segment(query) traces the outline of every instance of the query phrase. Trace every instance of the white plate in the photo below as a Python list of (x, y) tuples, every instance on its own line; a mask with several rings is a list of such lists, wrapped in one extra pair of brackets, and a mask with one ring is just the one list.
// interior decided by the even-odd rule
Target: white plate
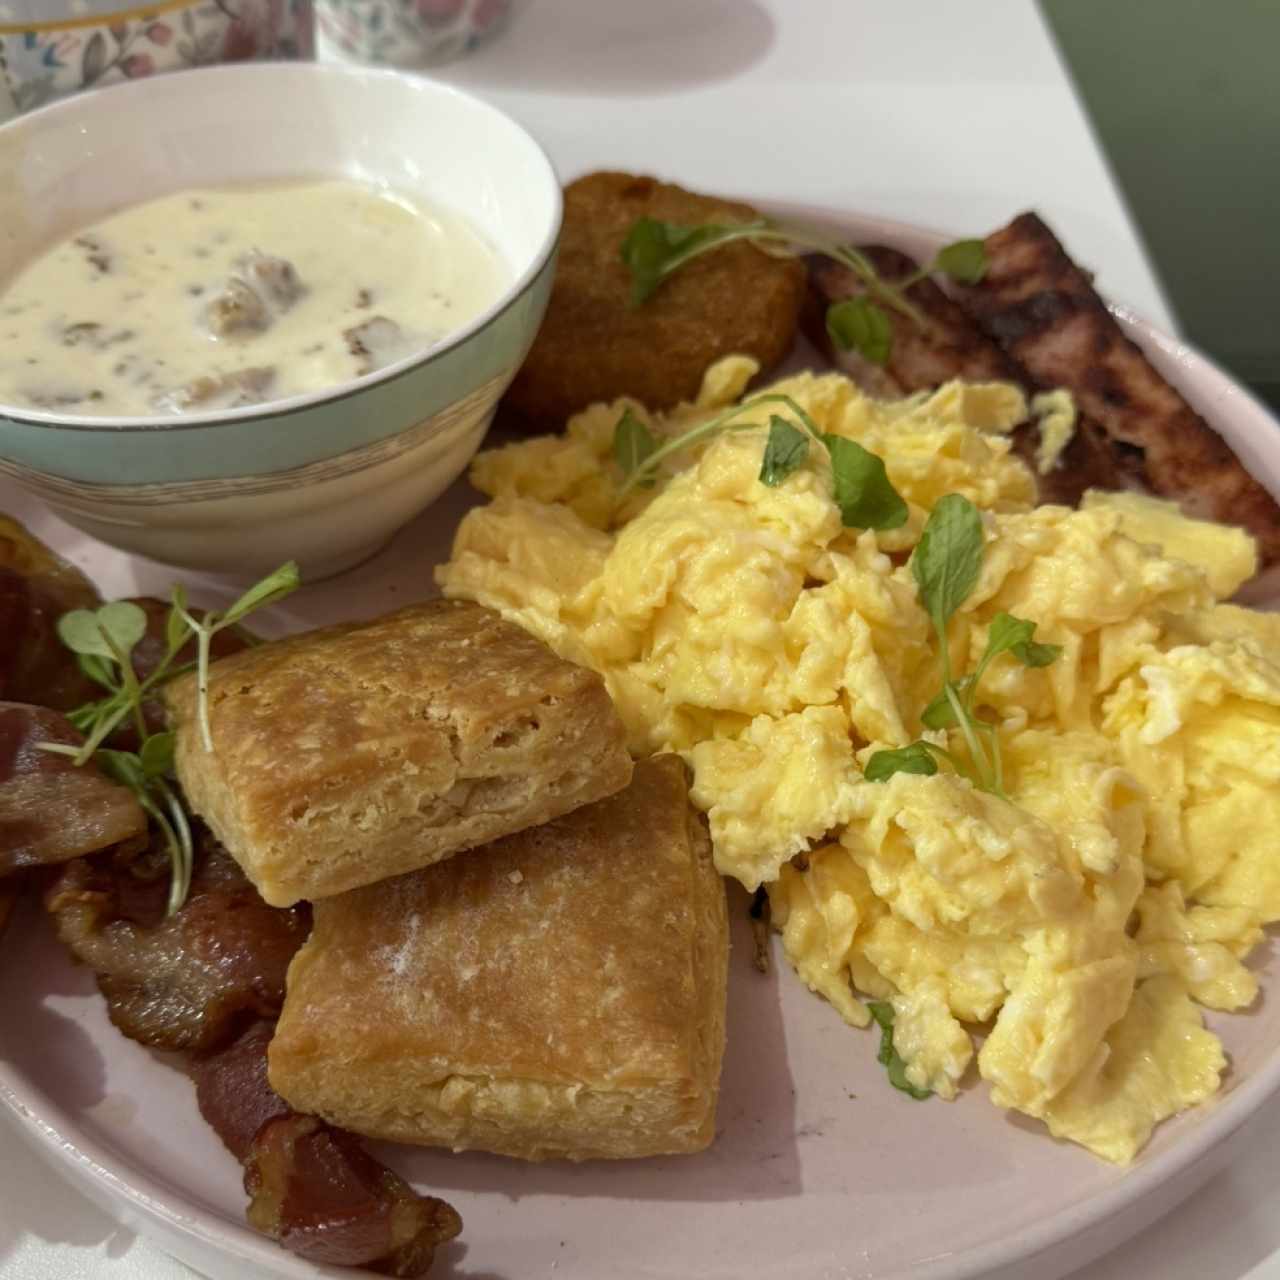
[[(435, 1275), (466, 1280), (613, 1280), (741, 1277), (960, 1280), (964, 1277), (1025, 1276), (1053, 1280), (1146, 1225), (1224, 1165), (1235, 1134), (1280, 1085), (1280, 1001), (1266, 997), (1249, 1014), (1209, 1017), (1232, 1057), (1224, 1089), (1210, 1104), (1162, 1126), (1136, 1165), (1126, 1173), (1047, 1137), (1041, 1126), (997, 1111), (977, 1083), (955, 1103), (913, 1102), (887, 1085), (873, 1035), (853, 1032), (780, 961), (766, 978), (751, 968), (744, 895), (734, 890), (729, 1033), (717, 1142), (699, 1157), (606, 1164), (531, 1166), (486, 1156), (384, 1147), (389, 1162), (420, 1186), (450, 1198), (466, 1220), (463, 1237), (443, 1254)], [(72, 967), (34, 907), (14, 920), (0, 966), (0, 1095), (38, 1149), (116, 1216), (215, 1278), (350, 1276), (300, 1261), (246, 1228), (240, 1168), (198, 1117), (190, 1084), (179, 1070), (113, 1031), (88, 971)], [(376, 613), (432, 593), (431, 566), (446, 556), (456, 520), (475, 497), (460, 483), (368, 566), (299, 593), (272, 618), (277, 631)], [(1163, 372), (1209, 415), (1250, 469), (1280, 495), (1280, 431), (1264, 409), (1203, 357), (1120, 309), (1120, 320)], [(75, 532), (0, 484), (0, 507), (87, 571), (106, 596), (166, 593), (174, 571), (117, 553)], [(940, 240), (929, 232), (856, 216), (776, 209), (925, 256)], [(1267, 988), (1280, 979), (1273, 938), (1256, 958)], [(197, 601), (216, 605), (226, 595), (194, 585)]]

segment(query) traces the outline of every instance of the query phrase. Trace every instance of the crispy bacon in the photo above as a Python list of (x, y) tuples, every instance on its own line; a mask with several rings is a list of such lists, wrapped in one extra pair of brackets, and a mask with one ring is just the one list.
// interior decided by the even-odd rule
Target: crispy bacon
[[(885, 368), (871, 364), (853, 352), (841, 351), (831, 342), (824, 319), (829, 305), (865, 293), (865, 285), (851, 270), (821, 255), (808, 256), (810, 299), (803, 321), (807, 334), (833, 361), (870, 394), (888, 398), (933, 388), (951, 380), (1013, 382), (1028, 391), (1039, 389), (1033, 378), (992, 340), (929, 278), (908, 287), (905, 294), (928, 319), (927, 330), (890, 308), (884, 308), (892, 329), (892, 348)], [(1037, 478), (1041, 501), (1075, 505), (1086, 488), (1120, 488), (1126, 481), (1100, 446), (1096, 427), (1082, 421), (1055, 468)], [(882, 278), (893, 283), (904, 279), (918, 268), (909, 256), (884, 246), (863, 246), (862, 250)], [(1038, 432), (1029, 423), (1013, 432), (1013, 442), (1020, 455), (1034, 468)]]
[(164, 918), (168, 870), (153, 850), (123, 849), (68, 863), (45, 895), (60, 936), (78, 958), (93, 966), (114, 1024), (128, 1036), (151, 1046), (185, 1050), (201, 1114), (245, 1168), (249, 1223), (300, 1256), (327, 1264), (362, 1266), (391, 1276), (420, 1277), (430, 1267), (436, 1246), (458, 1235), (462, 1221), (446, 1202), (416, 1194), (400, 1178), (368, 1155), (354, 1137), (293, 1111), (268, 1085), (266, 1054), (283, 997), (287, 965), (309, 929), (309, 908), (275, 909), (264, 903), (225, 851), (205, 829), (199, 828), (195, 873), (187, 902), (173, 918)]
[(462, 1221), (450, 1205), (433, 1197), (422, 1197), (363, 1150), (355, 1138), (314, 1118), (296, 1114), (269, 1086), (266, 1054), (275, 1023), (261, 1020), (248, 1026), (235, 1041), (215, 1053), (192, 1057), (188, 1069), (195, 1082), (200, 1113), (245, 1168), (245, 1187), (252, 1200), (247, 1215), (252, 1225), (296, 1253), (318, 1263), (360, 1266), (391, 1276), (412, 1277), (427, 1273), (437, 1246), (459, 1235)]
[(402, 1179), (368, 1155), (353, 1136), (333, 1128), (314, 1118), (295, 1114), (268, 1121), (256, 1138), (246, 1166), (245, 1186), (251, 1197), (249, 1222), (293, 1252), (319, 1264), (362, 1265), (378, 1273), (398, 1277), (416, 1277), (427, 1273), (438, 1246), (458, 1236), (463, 1223), (455, 1210), (442, 1199), (417, 1195)]
[(0, 877), (22, 868), (68, 861), (140, 835), (146, 828), (146, 818), (131, 791), (107, 779), (92, 763), (77, 767), (69, 757), (46, 751), (35, 745), (43, 740), (78, 747), (83, 739), (59, 711), (16, 703), (0, 703)]
[(275, 1017), (283, 1003), (287, 965), (309, 931), (309, 907), (277, 910), (266, 905), (222, 846), (202, 827), (195, 828), (199, 849), (190, 892), (184, 908), (170, 919), (164, 916), (168, 887), (168, 859), (153, 849), (139, 857), (133, 850), (69, 862), (45, 894), (60, 937), (76, 957), (94, 969), (112, 1021), (127, 1036), (151, 1047), (198, 1050), (216, 1047), (227, 1039), (245, 1017)]
[(979, 284), (958, 291), (961, 304), (992, 339), (1027, 371), (1038, 387), (1062, 386), (1070, 390), (1098, 436), (1117, 474), (1138, 479), (1155, 494), (1177, 501), (1189, 515), (1242, 526), (1257, 538), (1264, 566), (1280, 562), (1280, 508), (1265, 488), (1253, 479), (1221, 438), (1156, 371), (1136, 345), (1127, 339), (1084, 273), (1074, 265), (1048, 227), (1033, 213), (1025, 213), (985, 240), (989, 268)]
[(67, 711), (94, 696), (94, 686), (80, 671), (73, 655), (60, 644), (55, 631), (57, 619), (64, 611), (84, 607), (94, 608), (100, 601), (96, 591), (77, 569), (63, 561), (9, 517), (0, 515), (0, 699), (32, 703)]

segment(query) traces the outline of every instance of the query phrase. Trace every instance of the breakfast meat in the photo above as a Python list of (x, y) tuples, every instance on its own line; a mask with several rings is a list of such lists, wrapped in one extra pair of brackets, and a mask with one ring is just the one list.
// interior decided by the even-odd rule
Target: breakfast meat
[[(928, 319), (927, 329), (892, 308), (882, 308), (892, 328), (892, 345), (887, 363), (882, 369), (854, 352), (835, 348), (825, 323), (828, 306), (866, 293), (866, 285), (852, 270), (822, 255), (810, 255), (807, 259), (810, 289), (804, 316), (805, 330), (812, 341), (869, 393), (884, 399), (935, 388), (955, 378), (969, 382), (1007, 381), (1030, 390), (1035, 384), (1028, 374), (990, 338), (931, 279), (922, 279), (906, 289), (906, 296)], [(1079, 421), (1074, 435), (1051, 470), (1036, 477), (1041, 501), (1075, 505), (1087, 488), (1118, 488), (1115, 464), (1101, 446), (1095, 426)], [(912, 274), (919, 264), (905, 254), (883, 246), (860, 247), (882, 279), (897, 283)], [(1037, 430), (1029, 422), (1014, 431), (1012, 438), (1018, 453), (1036, 470)]]
[(209, 1052), (191, 1054), (185, 1067), (195, 1086), (197, 1104), (202, 1117), (237, 1160), (243, 1164), (253, 1152), (254, 1140), (265, 1123), (292, 1114), (292, 1109), (269, 1086), (267, 1074), (267, 1049), (275, 1030), (274, 1017), (249, 1021), (229, 1040)]
[(208, 700), (214, 751), (206, 751), (197, 722), (195, 678), (185, 676), (165, 689), (177, 736), (176, 770), (192, 808), (203, 816), (268, 902), (279, 906), (328, 896), (415, 869), (608, 795), (626, 785), (632, 772), (622, 725), (598, 676), (559, 658), (522, 629), (475, 604), (436, 600), (366, 623), (333, 627), (266, 644), (212, 664)]
[(145, 816), (132, 792), (105, 777), (93, 762), (77, 767), (71, 757), (42, 749), (37, 744), (45, 741), (79, 748), (83, 739), (61, 713), (46, 708), (14, 703), (0, 703), (0, 877), (24, 868), (68, 861), (140, 835), (146, 828)]
[(985, 240), (989, 269), (979, 284), (958, 290), (962, 306), (1030, 375), (1038, 387), (1064, 387), (1071, 391), (1084, 415), (1096, 424), (1117, 471), (1135, 473), (1152, 493), (1177, 501), (1188, 515), (1245, 527), (1258, 541), (1264, 568), (1280, 559), (1280, 511), (1273, 496), (1249, 474), (1221, 438), (1154, 369), (1136, 345), (1127, 339), (1084, 273), (1072, 262), (1047, 226), (1033, 213), (1025, 213)]
[(45, 894), (59, 937), (76, 958), (93, 969), (113, 1023), (126, 1036), (154, 1048), (203, 1050), (219, 1045), (245, 1017), (273, 1017), (283, 1002), (287, 966), (310, 928), (306, 907), (278, 911), (265, 905), (234, 862), (208, 833), (197, 827), (199, 847), (190, 892), (184, 906), (174, 916), (164, 916), (169, 886), (168, 857), (153, 849), (126, 848), (67, 863)]
[(269, 398), (277, 371), (268, 365), (247, 368), (224, 374), (204, 374), (175, 389), (167, 390), (156, 395), (153, 401), (154, 408), (175, 412), (235, 408), (259, 403)]
[(461, 1219), (449, 1204), (434, 1197), (418, 1195), (394, 1173), (368, 1155), (354, 1138), (312, 1117), (297, 1114), (271, 1089), (267, 1076), (267, 1049), (275, 1027), (272, 1021), (251, 1022), (231, 1043), (212, 1053), (192, 1057), (187, 1068), (195, 1083), (201, 1114), (245, 1168), (245, 1188), (251, 1198), (248, 1216), (251, 1225), (295, 1253), (319, 1264), (360, 1266), (384, 1275), (411, 1277), (424, 1275), (430, 1267), (437, 1247), (460, 1234)]
[(505, 838), (462, 858), (316, 904), (315, 931), (290, 968), (287, 1000), (270, 1053), (270, 1083), (292, 1104), (359, 1134), (406, 1142), (494, 1152), (532, 1160), (634, 1157), (699, 1151), (711, 1143), (724, 1040), (728, 940), (725, 898), (703, 820), (689, 802), (684, 763), (669, 754), (639, 763), (629, 789), (541, 826)]
[(288, 310), (307, 290), (292, 263), (282, 258), (255, 250), (243, 258), (239, 265), (250, 283), (259, 295), (266, 298), (278, 310)]
[(394, 362), (410, 350), (411, 341), (400, 326), (385, 316), (376, 315), (358, 325), (345, 329), (342, 336), (349, 352), (356, 359), (356, 371), (358, 375), (367, 374)]
[(78, 570), (57, 556), (16, 521), (0, 513), (0, 698), (69, 710), (96, 695), (97, 688), (80, 670), (73, 655), (58, 641), (55, 629), (58, 617), (67, 610), (95, 607), (100, 601), (97, 592)]
[(683, 225), (751, 221), (760, 215), (747, 205), (696, 194), (652, 178), (603, 171), (582, 177), (567, 187), (557, 274), (543, 327), (507, 395), (505, 404), (532, 427), (557, 431), (569, 415), (591, 403), (629, 395), (657, 408), (695, 398), (706, 366), (730, 352), (751, 355), (765, 371), (777, 364), (793, 346), (805, 277), (800, 262), (773, 257), (745, 242), (731, 243), (675, 272), (640, 308), (630, 305), (631, 277), (618, 250), (635, 220), (650, 217)]

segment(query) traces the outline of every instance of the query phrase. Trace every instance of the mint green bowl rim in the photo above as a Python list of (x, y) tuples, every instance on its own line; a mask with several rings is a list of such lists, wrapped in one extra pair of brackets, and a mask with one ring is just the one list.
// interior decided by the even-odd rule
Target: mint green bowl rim
[[(482, 98), (453, 86), (390, 68), (368, 68), (306, 62), (221, 64), (110, 86), (111, 94), (154, 94), (156, 83), (223, 77), (267, 77), (278, 81), (282, 75), (324, 76), (336, 80), (410, 83), (478, 108), (520, 133), (542, 163), (552, 194), (552, 214), (546, 234), (525, 269), (511, 281), (497, 300), (471, 321), (437, 343), (401, 359), (384, 368), (328, 388), (239, 408), (175, 415), (120, 416), (60, 414), (0, 402), (0, 417), (18, 426), (94, 432), (168, 432), (203, 429), (236, 422), (283, 417), (358, 396), (376, 386), (396, 381), (425, 367), (475, 337), (522, 299), (558, 248), (563, 218), (563, 198), (556, 170), (541, 143), (517, 121)], [(76, 115), (96, 96), (91, 92), (66, 98), (1, 124), (0, 135), (20, 132), (57, 115)]]

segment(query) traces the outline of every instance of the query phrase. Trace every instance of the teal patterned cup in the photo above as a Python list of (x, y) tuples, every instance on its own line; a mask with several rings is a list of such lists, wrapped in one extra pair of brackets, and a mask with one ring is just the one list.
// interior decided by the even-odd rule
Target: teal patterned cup
[(148, 418), (86, 417), (0, 404), (0, 468), (76, 527), (131, 553), (205, 572), (254, 577), (293, 557), (311, 578), (338, 572), (370, 555), (459, 476), (480, 444), (500, 396), (528, 351), (544, 314), (553, 276), (561, 216), (560, 187), (548, 159), (531, 137), (498, 110), (456, 89), (399, 73), (301, 64), (226, 66), (126, 85), (108, 94), (75, 97), (0, 126), (0, 281), (45, 246), (123, 206), (185, 188), (340, 175), (385, 186), (462, 215), (506, 263), (509, 287), (478, 319), (425, 350), (331, 390), (237, 409)]

